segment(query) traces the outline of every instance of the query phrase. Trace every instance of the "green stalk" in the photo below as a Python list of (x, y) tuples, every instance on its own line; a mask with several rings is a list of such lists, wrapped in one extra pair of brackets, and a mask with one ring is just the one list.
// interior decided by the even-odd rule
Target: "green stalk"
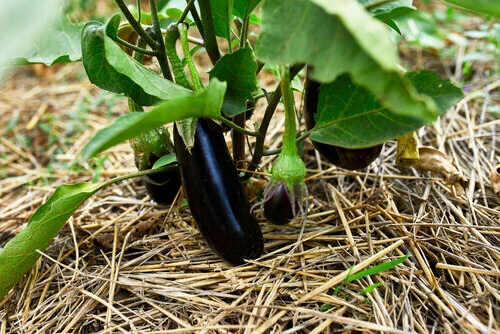
[[(195, 88), (195, 92), (200, 91), (203, 87), (202, 85), (191, 58), (191, 54), (189, 50), (189, 46), (187, 42), (187, 29), (184, 23), (170, 25), (165, 36), (165, 42), (167, 55), (171, 63), (176, 83), (177, 83), (186, 88), (193, 89), (193, 86), (189, 80), (184, 70), (184, 66), (177, 53), (176, 47), (176, 43), (181, 34), (183, 37), (181, 40), (184, 52), (193, 81), (197, 82), (196, 77), (199, 81), (199, 86)], [(175, 123), (185, 145), (188, 150), (194, 146), (194, 139), (196, 128), (196, 118), (188, 118), (183, 120), (178, 121)], [(195, 75), (193, 75), (192, 69), (194, 69)]]
[(291, 80), (290, 69), (288, 66), (280, 66), (281, 84), (281, 89), (284, 102), (285, 116), (285, 128), (283, 140), (282, 150), (281, 154), (290, 155), (297, 155), (296, 144), (296, 128), (295, 109), (293, 92), (291, 84)]
[(220, 54), (219, 49), (217, 43), (210, 4), (210, 0), (198, 0), (198, 4), (199, 4), (202, 23), (203, 24), (204, 34), (205, 47), (213, 65), (220, 59)]
[(240, 33), (240, 48), (242, 48), (246, 47), (247, 41), (248, 32), (250, 15), (251, 14), (250, 7), (248, 4), (244, 15), (244, 17)]
[(187, 4), (183, 12), (179, 18), (177, 22), (177, 24), (179, 24), (183, 22), (187, 16), (188, 13), (190, 12), (194, 5), (194, 0), (188, 0)]
[(145, 48), (141, 48), (122, 39), (116, 36), (110, 36), (114, 41), (136, 52), (151, 56), (156, 56), (157, 54), (157, 52), (144, 49)]
[(157, 44), (155, 40), (144, 30), (140, 23), (134, 17), (123, 0), (115, 0), (116, 3), (125, 17), (129, 23), (134, 29), (138, 34), (140, 37), (147, 41), (148, 45), (154, 50), (156, 51), (157, 49)]
[(185, 59), (189, 69), (193, 83), (194, 93), (200, 93), (203, 88), (203, 85), (200, 78), (193, 61), (191, 55), (189, 47), (188, 40), (187, 28), (185, 24), (179, 24), (178, 27), (179, 32)]
[(184, 66), (176, 51), (176, 43), (179, 38), (178, 24), (173, 24), (169, 26), (165, 35), (165, 45), (167, 56), (172, 66), (172, 70), (175, 78), (175, 82), (184, 87), (189, 89), (193, 89), (193, 88), (184, 70)]
[(158, 51), (156, 56), (164, 77), (168, 80), (172, 81), (172, 74), (171, 74), (165, 51), (165, 47), (162, 34), (157, 11), (156, 4), (156, 0), (149, 0), (152, 22), (152, 26), (155, 42), (156, 40), (157, 47), (155, 51)]
[[(280, 83), (270, 98), (264, 114), (263, 120), (262, 120), (258, 130), (260, 135), (257, 138), (253, 154), (253, 157), (251, 162), (247, 169), (248, 170), (243, 178), (248, 179), (252, 176), (252, 172), (256, 170), (262, 158), (264, 151), (264, 145), (267, 132), (270, 122), (282, 96), (281, 83)], [(300, 72), (300, 71), (304, 66), (304, 64), (294, 65), (290, 70), (291, 74), (291, 79)]]

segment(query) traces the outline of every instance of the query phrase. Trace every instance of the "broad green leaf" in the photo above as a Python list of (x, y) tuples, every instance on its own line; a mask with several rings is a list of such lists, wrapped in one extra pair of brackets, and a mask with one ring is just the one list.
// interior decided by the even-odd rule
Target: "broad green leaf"
[(120, 48), (109, 36), (115, 35), (120, 21), (120, 16), (115, 14), (105, 26), (98, 22), (90, 22), (85, 25), (82, 31), (82, 43), (83, 63), (90, 81), (102, 89), (117, 93), (122, 93), (133, 99), (136, 104), (144, 106), (152, 105), (162, 100), (169, 100), (176, 97), (190, 95), (190, 91), (156, 74), (136, 61)]
[(244, 19), (247, 8), (250, 13), (256, 8), (261, 1), (262, 0), (234, 0), (233, 9), (233, 13), (234, 15), (240, 17), (238, 18)]
[(210, 0), (210, 8), (212, 13), (214, 28), (216, 35), (224, 38), (230, 42), (230, 37), (232, 17), (233, 0)]
[[(311, 139), (323, 143), (350, 148), (361, 148), (379, 144), (415, 130), (427, 123), (419, 119), (399, 115), (385, 107), (367, 89), (352, 82), (349, 75), (344, 74), (331, 83), (321, 85), (320, 89), (317, 114), (315, 116), (316, 124), (319, 129), (311, 134)], [(443, 113), (459, 100), (463, 95), (462, 91), (447, 81), (443, 80), (435, 73), (428, 71), (419, 71), (417, 72), (409, 72), (406, 76), (419, 92), (432, 98), (438, 107), (439, 115)]]
[(396, 0), (388, 2), (384, 1), (376, 0), (358, 0), (373, 16), (382, 21), (394, 18), (416, 9), (412, 4), (413, 0)]
[(72, 62), (81, 60), (81, 49), (80, 36), (82, 28), (82, 24), (72, 24), (67, 17), (61, 14), (56, 23), (45, 28), (43, 32), (43, 37), (36, 40), (25, 53), (17, 55), (12, 61), (13, 64), (20, 65), (39, 63), (49, 66), (58, 63)]
[(29, 47), (42, 37), (44, 28), (52, 25), (56, 20), (55, 14), (62, 3), (61, 0), (46, 0), (42, 1), (24, 0), (1, 0), (0, 3), (0, 68), (0, 80), (2, 79), (4, 72), (10, 67), (6, 66), (12, 59), (24, 54), (31, 48)]
[(444, 47), (444, 40), (445, 36), (440, 33), (437, 22), (431, 14), (417, 11), (399, 17), (394, 20), (401, 31), (401, 34), (408, 42), (419, 45), (425, 48), (431, 48), (439, 50)]
[(16, 283), (20, 281), (29, 268), (33, 266), (40, 256), (36, 249), (43, 252), (57, 234), (59, 230), (79, 206), (89, 197), (99, 189), (99, 185), (85, 182), (71, 185), (63, 185), (57, 188), (56, 190), (46, 203), (39, 207), (29, 220), (27, 227), (7, 243), (0, 252), (0, 299), (3, 298)]
[(149, 111), (145, 112), (131, 112), (117, 118), (113, 124), (97, 132), (95, 136), (86, 144), (82, 151), (82, 159), (88, 159), (109, 148), (120, 143), (138, 136), (142, 134), (155, 129), (165, 124), (191, 117), (208, 117), (218, 119), (221, 117), (220, 113), (226, 88), (226, 83), (221, 82), (216, 79), (212, 79), (207, 87), (199, 95), (182, 96), (159, 104)]
[(400, 264), (406, 260), (407, 260), (410, 255), (408, 254), (406, 255), (398, 258), (394, 260), (382, 263), (378, 265), (373, 266), (355, 274), (351, 275), (346, 278), (345, 283), (351, 282), (358, 279), (368, 276), (370, 276), (378, 274), (382, 272), (387, 271), (395, 267)]
[(21, 280), (26, 272), (34, 265), (40, 256), (37, 250), (43, 252), (51, 242), (65, 223), (82, 203), (99, 190), (110, 185), (130, 178), (142, 176), (164, 171), (172, 170), (172, 167), (161, 167), (158, 171), (151, 170), (141, 171), (137, 173), (121, 176), (107, 181), (101, 184), (84, 182), (68, 185), (60, 185), (48, 200), (36, 210), (34, 214), (29, 218), (26, 228), (8, 242), (5, 245), (0, 251), (0, 300), (6, 295), (15, 284)]
[(227, 83), (227, 90), (224, 101), (223, 108), (224, 113), (229, 116), (233, 116), (246, 111), (246, 101), (253, 99), (252, 93), (258, 90), (258, 84), (256, 75), (257, 65), (252, 52), (251, 48), (242, 48), (231, 54), (226, 54), (216, 63), (214, 68), (210, 72), (210, 78), (216, 78)]
[(487, 15), (491, 15), (497, 18), (500, 18), (500, 4), (498, 0), (444, 0), (449, 3), (463, 8), (468, 10)]
[[(396, 47), (391, 41), (387, 27), (364, 10), (363, 6), (354, 0), (265, 0), (262, 7), (262, 29), (255, 48), (257, 58), (262, 61), (279, 64), (307, 63), (314, 66), (310, 77), (321, 82), (330, 82), (345, 71), (351, 73), (356, 83), (366, 86), (388, 107), (397, 114), (429, 121), (435, 120), (437, 116), (436, 107), (432, 100), (418, 94), (412, 85), (399, 73)], [(291, 24), (282, 24), (287, 21)]]

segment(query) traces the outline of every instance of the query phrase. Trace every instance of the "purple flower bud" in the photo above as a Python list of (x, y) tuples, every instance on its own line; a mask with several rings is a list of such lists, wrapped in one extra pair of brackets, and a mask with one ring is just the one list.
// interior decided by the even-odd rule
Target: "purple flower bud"
[(291, 220), (295, 218), (297, 213), (300, 212), (300, 202), (302, 198), (302, 191), (295, 191), (291, 194), (286, 184), (282, 182), (272, 184), (265, 192), (264, 199), (264, 216), (272, 223), (282, 225), (287, 223)]

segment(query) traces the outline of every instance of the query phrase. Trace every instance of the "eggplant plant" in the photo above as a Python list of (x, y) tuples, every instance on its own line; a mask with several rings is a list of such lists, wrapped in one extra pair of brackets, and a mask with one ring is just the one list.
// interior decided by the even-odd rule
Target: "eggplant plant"
[[(103, 184), (85, 183), (61, 186), (30, 218), (26, 229), (9, 241), (0, 252), (0, 298), (6, 295), (40, 256), (36, 250), (43, 251), (75, 210), (88, 198), (104, 187), (130, 177), (147, 177), (146, 184), (153, 199), (164, 204), (173, 203), (181, 182), (192, 214), (204, 238), (216, 254), (234, 265), (260, 257), (264, 249), (263, 235), (241, 184), (260, 168), (262, 156), (277, 154), (263, 204), (265, 216), (273, 223), (284, 224), (307, 212), (302, 200), (307, 192), (305, 181), (306, 169), (295, 145), (309, 138), (326, 160), (342, 168), (353, 169), (364, 168), (378, 156), (384, 142), (398, 138), (434, 121), (463, 96), (461, 90), (431, 71), (404, 72), (398, 58), (397, 47), (390, 35), (399, 31), (395, 17), (416, 9), (410, 0), (370, 1), (366, 0), (211, 0), (190, 0), (172, 12), (169, 1), (164, 8), (157, 8), (157, 0), (150, 0), (147, 13), (138, 0), (135, 7), (127, 5), (124, 0), (115, 0), (118, 13), (105, 22), (87, 22), (81, 29), (77, 50), (81, 45), (81, 60), (90, 81), (103, 90), (120, 94), (129, 99), (131, 108), (88, 141), (81, 153), (80, 159), (87, 160), (120, 143), (130, 140), (137, 159), (138, 173), (111, 180)], [(285, 126), (282, 149), (267, 150), (266, 134), (277, 107), (282, 100), (285, 106)], [(305, 130), (297, 116), (291, 82), (296, 78), (305, 79)], [(61, 49), (59, 54), (53, 50), (45, 55), (16, 57), (18, 63), (75, 61)], [(257, 76), (263, 69), (280, 67), (276, 88), (267, 92), (259, 86)], [(209, 81), (203, 83), (192, 57), (195, 53), (210, 58)], [(253, 122), (252, 116), (257, 99), (267, 97), (267, 104), (261, 121)], [(233, 156), (228, 152), (221, 125), (232, 130)], [(497, 16), (497, 6), (482, 5), (478, 9), (468, 1), (462, 5)], [(153, 60), (159, 70), (148, 68), (142, 61), (145, 56)], [(255, 144), (247, 148), (247, 136), (255, 136)], [(164, 128), (170, 124), (174, 128), (172, 138)], [(61, 29), (77, 29), (67, 22)], [(245, 169), (243, 173), (236, 169), (235, 161)], [(45, 47), (34, 47), (43, 54)], [(123, 37), (122, 30), (134, 38)], [(180, 42), (182, 51), (176, 47)]]

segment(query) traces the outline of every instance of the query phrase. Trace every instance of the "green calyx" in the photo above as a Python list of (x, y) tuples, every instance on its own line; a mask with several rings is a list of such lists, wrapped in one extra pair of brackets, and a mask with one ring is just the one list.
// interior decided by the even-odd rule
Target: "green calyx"
[(155, 156), (158, 158), (174, 151), (173, 145), (171, 142), (169, 133), (167, 129), (162, 127), (158, 129), (148, 132), (130, 141), (131, 146), (135, 154), (136, 162), (137, 167), (141, 170), (147, 169), (150, 161), (150, 156)]
[(274, 184), (280, 182), (282, 182), (286, 184), (290, 192), (292, 193), (298, 188), (304, 187), (306, 171), (305, 165), (301, 158), (296, 154), (292, 155), (288, 155), (282, 153), (276, 160), (273, 165), (272, 170), (272, 183)]

